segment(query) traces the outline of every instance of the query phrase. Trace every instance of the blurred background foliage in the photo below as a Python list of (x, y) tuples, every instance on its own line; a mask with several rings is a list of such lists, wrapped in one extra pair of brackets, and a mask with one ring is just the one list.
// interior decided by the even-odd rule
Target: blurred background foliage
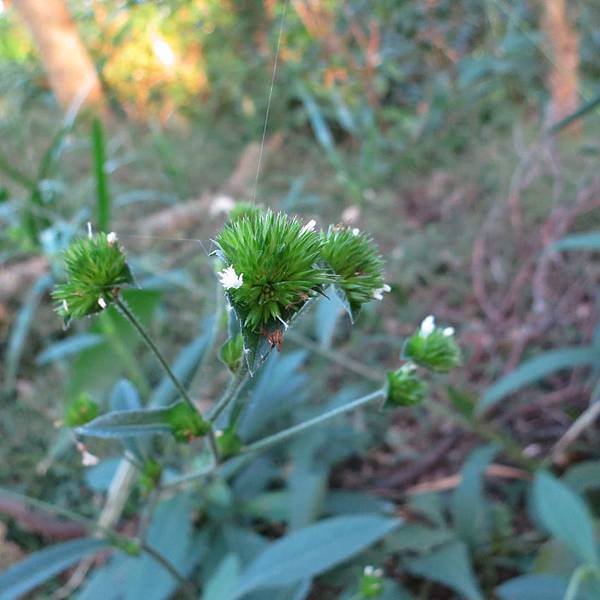
[[(118, 462), (116, 448), (103, 443), (91, 449), (103, 462), (86, 471), (69, 430), (59, 427), (66, 405), (85, 394), (103, 407), (167, 402), (172, 392), (116, 311), (64, 333), (47, 294), (59, 272), (58, 254), (89, 222), (118, 232), (143, 290), (130, 290), (129, 301), (185, 372), (195, 398), (208, 407), (225, 383), (225, 371), (212, 354), (205, 360), (216, 288), (206, 250), (232, 202), (252, 199), (261, 138), (266, 133), (257, 201), (325, 223), (339, 221), (370, 231), (382, 248), (392, 292), (382, 305), (369, 306), (352, 332), (335, 303), (322, 301), (248, 389), (242, 427), (246, 440), (350, 400), (397, 367), (402, 342), (429, 312), (457, 330), (467, 364), (420, 409), (363, 413), (310, 434), (198, 489), (166, 500), (153, 515), (144, 511), (144, 490), (135, 482), (116, 524), (127, 533), (150, 521), (150, 537), (213, 598), (226, 598), (223, 588), (276, 536), (305, 527), (324, 516), (370, 513), (401, 515), (406, 523), (379, 544), (310, 583), (317, 571), (281, 587), (278, 598), (359, 598), (362, 568), (369, 563), (385, 568), (385, 598), (562, 598), (570, 581), (575, 598), (599, 598), (598, 581), (584, 569), (593, 559), (583, 549), (600, 513), (598, 401), (599, 178), (600, 6), (596, 2), (549, 0), (289, 0), (47, 1), (78, 44), (58, 51), (67, 66), (58, 85), (42, 35), (55, 25), (50, 20), (33, 23), (28, 0), (0, 0), (0, 333), (2, 405), (0, 479), (2, 485), (95, 517), (102, 514)], [(161, 599), (175, 591), (168, 577), (117, 555), (94, 571), (84, 584), (66, 576), (49, 584), (36, 597), (104, 598), (133, 569), (125, 597), (137, 599), (149, 585)], [(72, 535), (50, 519), (37, 520), (0, 497), (0, 508), (7, 516), (0, 557), (6, 561)], [(179, 448), (165, 470), (179, 476), (195, 460), (194, 448)], [(184, 538), (194, 550), (185, 555), (172, 549)], [(565, 527), (570, 515), (583, 511), (578, 528)], [(558, 479), (539, 473), (553, 466)]]

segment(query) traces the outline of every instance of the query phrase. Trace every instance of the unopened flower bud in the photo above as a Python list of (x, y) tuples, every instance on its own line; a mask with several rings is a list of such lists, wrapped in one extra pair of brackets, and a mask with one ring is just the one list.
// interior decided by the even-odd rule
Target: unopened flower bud
[(430, 370), (444, 373), (461, 364), (462, 360), (461, 351), (454, 337), (454, 331), (453, 327), (440, 328), (436, 327), (434, 316), (429, 316), (422, 322), (420, 327), (414, 335), (406, 341), (403, 351), (403, 356)]
[(387, 395), (386, 402), (394, 406), (413, 406), (421, 404), (427, 396), (428, 392), (428, 384), (417, 375), (415, 365), (408, 363), (396, 371), (387, 373)]

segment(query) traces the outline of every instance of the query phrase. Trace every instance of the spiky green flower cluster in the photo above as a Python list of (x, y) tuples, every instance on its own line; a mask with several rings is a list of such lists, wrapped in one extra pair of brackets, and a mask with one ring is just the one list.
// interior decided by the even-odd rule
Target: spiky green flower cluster
[(332, 269), (338, 278), (337, 284), (345, 295), (352, 312), (358, 311), (363, 304), (373, 299), (382, 299), (382, 293), (391, 289), (384, 283), (383, 270), (384, 262), (370, 236), (357, 230), (338, 226), (330, 226), (327, 232), (322, 234), (323, 244), (321, 251), (322, 257)]
[(322, 292), (324, 286), (335, 281), (335, 277), (321, 265), (321, 251), (323, 243), (319, 235), (312, 230), (314, 223), (303, 225), (297, 218), (290, 218), (282, 213), (276, 214), (270, 210), (252, 214), (227, 223), (217, 238), (217, 254), (227, 266), (220, 274), (222, 285), (227, 291), (230, 300), (244, 326), (257, 333), (276, 325), (277, 321), (287, 322), (312, 296)]
[(56, 312), (66, 320), (77, 319), (99, 312), (106, 308), (114, 298), (119, 288), (134, 281), (122, 249), (117, 242), (115, 234), (98, 233), (97, 235), (80, 239), (72, 243), (64, 253), (64, 258), (67, 282), (56, 286), (52, 293)]
[(421, 404), (425, 399), (428, 393), (428, 385), (416, 374), (416, 368), (412, 363), (408, 363), (396, 371), (388, 373), (387, 378), (386, 398), (388, 403), (394, 406), (415, 406)]

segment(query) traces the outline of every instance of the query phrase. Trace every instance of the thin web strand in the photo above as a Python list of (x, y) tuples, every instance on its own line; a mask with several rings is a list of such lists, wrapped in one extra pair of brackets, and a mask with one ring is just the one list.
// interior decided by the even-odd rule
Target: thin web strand
[(263, 155), (270, 112), (275, 80), (279, 59), (281, 43), (289, 2), (291, 0), (286, 0), (281, 18), (275, 55), (269, 90), (266, 109), (262, 136), (257, 163), (253, 192), (251, 198), (251, 202), (255, 203), (257, 194), (259, 178)]

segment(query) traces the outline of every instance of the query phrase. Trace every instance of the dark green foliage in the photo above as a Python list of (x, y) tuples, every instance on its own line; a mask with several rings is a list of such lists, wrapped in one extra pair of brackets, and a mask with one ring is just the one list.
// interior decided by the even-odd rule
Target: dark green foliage
[(268, 210), (263, 213), (251, 215), (226, 224), (217, 238), (218, 254), (225, 263), (227, 268), (231, 267), (244, 283), (239, 287), (229, 287), (226, 293), (244, 326), (259, 334), (263, 329), (272, 330), (279, 320), (288, 322), (310, 298), (323, 291), (325, 285), (334, 281), (334, 277), (319, 265), (322, 242), (318, 234), (303, 226), (298, 219)]
[(384, 262), (376, 246), (369, 235), (354, 229), (330, 226), (326, 234), (322, 234), (323, 246), (321, 251), (323, 258), (332, 269), (338, 279), (337, 284), (345, 296), (352, 312), (356, 313), (363, 304), (375, 298), (380, 299), (383, 292), (390, 289), (384, 284), (383, 271)]
[(80, 239), (72, 243), (64, 253), (64, 259), (67, 282), (56, 286), (52, 294), (56, 312), (66, 320), (77, 319), (100, 312), (112, 301), (122, 286), (133, 283), (133, 278), (124, 252), (115, 239), (103, 232), (96, 235)]

